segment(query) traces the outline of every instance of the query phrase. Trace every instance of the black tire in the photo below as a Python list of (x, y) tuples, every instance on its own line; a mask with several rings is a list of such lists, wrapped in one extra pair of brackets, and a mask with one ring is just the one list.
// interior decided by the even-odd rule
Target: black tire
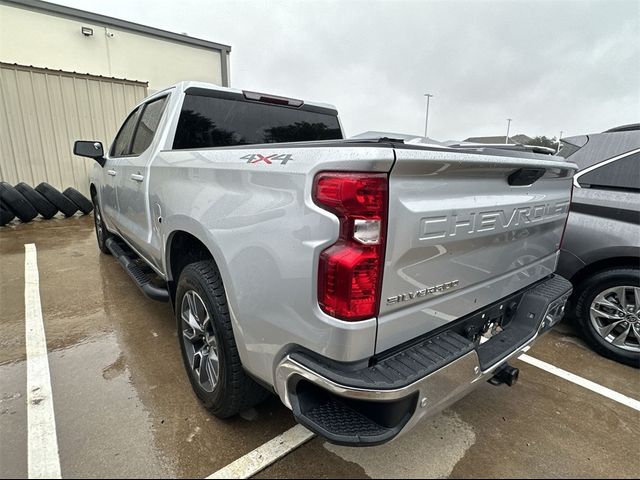
[(67, 217), (73, 216), (78, 211), (78, 207), (74, 203), (52, 186), (45, 182), (43, 182), (34, 189), (41, 194), (60, 211)]
[(15, 189), (23, 195), (44, 219), (50, 219), (58, 213), (58, 209), (41, 194), (24, 182), (16, 184)]
[(23, 195), (12, 186), (6, 182), (0, 182), (0, 203), (4, 208), (9, 210), (24, 223), (29, 222), (35, 218), (38, 214), (36, 210)]
[[(206, 260), (187, 265), (181, 272), (177, 286), (175, 312), (178, 336), (184, 364), (194, 391), (206, 408), (219, 418), (228, 418), (267, 399), (270, 394), (246, 374), (241, 363), (233, 333), (224, 287), (218, 270), (213, 260)], [(211, 392), (203, 388), (190, 364), (187, 354), (181, 315), (183, 300), (186, 293), (193, 291), (197, 293), (205, 305), (211, 319), (212, 332), (217, 342), (219, 365), (218, 381)]]
[[(577, 322), (586, 340), (596, 352), (606, 357), (640, 369), (640, 352), (625, 350), (610, 343), (598, 333), (591, 320), (591, 307), (592, 303), (600, 293), (610, 288), (622, 285), (640, 287), (640, 269), (634, 268), (612, 268), (597, 273), (582, 281), (576, 288), (575, 314)], [(640, 305), (635, 305), (635, 312), (640, 311)], [(634, 329), (634, 323), (629, 327)]]
[(93, 205), (90, 200), (85, 197), (82, 193), (75, 189), (70, 187), (63, 191), (63, 195), (70, 199), (79, 209), (85, 215), (90, 213), (93, 209)]
[(5, 209), (0, 203), (0, 226), (4, 226), (10, 222), (15, 218), (15, 216), (11, 210)]
[(94, 224), (96, 233), (96, 237), (98, 246), (102, 253), (109, 255), (111, 255), (110, 251), (106, 245), (106, 241), (113, 236), (106, 228), (102, 220), (101, 210), (96, 196), (93, 196), (94, 212)]

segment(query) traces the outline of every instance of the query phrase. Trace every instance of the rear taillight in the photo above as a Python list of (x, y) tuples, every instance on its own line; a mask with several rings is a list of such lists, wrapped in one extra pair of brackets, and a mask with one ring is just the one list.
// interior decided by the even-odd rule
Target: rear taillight
[(340, 226), (339, 238), (334, 244), (323, 251), (320, 256), (318, 280), (318, 301), (323, 311), (336, 318), (352, 321), (367, 319), (378, 315), (384, 256), (388, 198), (387, 191), (387, 175), (375, 173), (352, 173), (326, 172), (318, 174), (315, 178), (313, 194), (314, 201), (323, 208), (333, 213), (339, 218)]

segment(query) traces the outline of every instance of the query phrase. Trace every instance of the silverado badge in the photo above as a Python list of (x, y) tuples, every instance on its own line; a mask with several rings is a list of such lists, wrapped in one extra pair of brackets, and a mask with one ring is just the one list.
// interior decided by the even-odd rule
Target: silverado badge
[(390, 297), (388, 297), (386, 301), (387, 305), (391, 305), (407, 301), (448, 290), (459, 286), (459, 280), (454, 280), (445, 283), (430, 287), (426, 287), (419, 290)]

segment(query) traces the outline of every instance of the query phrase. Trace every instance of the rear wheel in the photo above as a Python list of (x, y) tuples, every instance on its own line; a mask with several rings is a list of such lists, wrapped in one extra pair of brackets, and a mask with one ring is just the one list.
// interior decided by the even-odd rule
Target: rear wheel
[(592, 276), (583, 282), (577, 289), (576, 314), (578, 322), (586, 339), (597, 352), (607, 357), (640, 368), (640, 270), (633, 268), (618, 268), (602, 271)]
[(211, 259), (187, 265), (181, 272), (176, 290), (175, 313), (178, 333), (184, 364), (194, 391), (206, 408), (219, 418), (227, 418), (262, 401), (269, 396), (267, 392), (244, 373), (233, 334), (223, 283), (215, 263)]

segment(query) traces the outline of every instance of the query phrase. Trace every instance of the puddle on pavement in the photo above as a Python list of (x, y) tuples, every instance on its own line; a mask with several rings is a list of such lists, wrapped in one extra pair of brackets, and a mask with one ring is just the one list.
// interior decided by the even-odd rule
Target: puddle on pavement
[(0, 478), (14, 478), (26, 476), (27, 462), (27, 418), (26, 410), (27, 406), (26, 385), (26, 362), (14, 362), (0, 366)]
[(368, 476), (374, 478), (443, 478), (449, 476), (458, 462), (462, 459), (469, 448), (475, 443), (476, 435), (471, 425), (461, 420), (455, 412), (447, 410), (431, 419), (423, 420), (412, 431), (392, 442), (381, 446), (366, 448), (343, 447), (325, 443), (323, 447), (345, 460), (360, 465)]
[(64, 349), (49, 353), (60, 455), (63, 475), (77, 477), (103, 475), (119, 477), (140, 476), (140, 472), (145, 472), (148, 477), (172, 476), (173, 469), (156, 446), (152, 416), (145, 407), (132, 383), (129, 371), (114, 334), (107, 334)]

